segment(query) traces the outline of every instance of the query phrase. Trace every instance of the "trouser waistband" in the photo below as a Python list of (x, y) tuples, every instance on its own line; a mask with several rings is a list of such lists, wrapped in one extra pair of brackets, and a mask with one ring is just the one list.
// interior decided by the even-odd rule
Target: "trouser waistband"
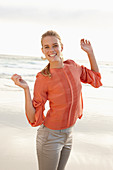
[(58, 130), (53, 130), (49, 128), (48, 128), (44, 125), (43, 124), (41, 125), (44, 129), (45, 128), (49, 131), (54, 132), (58, 132), (62, 133), (60, 132), (64, 133), (67, 132), (71, 132), (73, 128), (73, 126), (69, 127), (69, 128)]

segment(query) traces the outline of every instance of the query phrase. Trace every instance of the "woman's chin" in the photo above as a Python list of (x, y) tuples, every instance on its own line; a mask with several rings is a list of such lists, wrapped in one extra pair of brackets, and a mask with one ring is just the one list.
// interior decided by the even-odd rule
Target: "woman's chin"
[(61, 60), (60, 57), (56, 56), (55, 57), (50, 59), (52, 63), (53, 62), (60, 61)]

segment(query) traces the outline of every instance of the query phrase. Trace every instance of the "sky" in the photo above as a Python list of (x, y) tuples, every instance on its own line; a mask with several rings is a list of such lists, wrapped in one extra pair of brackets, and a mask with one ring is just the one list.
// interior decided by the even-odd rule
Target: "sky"
[(55, 1), (51, 0), (43, 1), (45, 0), (1, 0), (0, 2), (0, 6), (3, 7), (12, 7), (10, 8), (17, 7), (33, 8), (37, 8), (41, 9), (39, 8), (46, 10), (62, 9), (63, 10), (80, 10), (89, 9), (93, 9), (112, 12), (113, 11), (112, 8), (112, 0), (92, 0), (94, 1), (90, 0), (67, 0), (69, 1), (63, 0), (59, 0)]
[(91, 40), (98, 56), (100, 56), (100, 60), (104, 59), (108, 60), (108, 56), (113, 60), (112, 54), (113, 24), (113, 19), (112, 0), (92, 0), (94, 1), (88, 0), (59, 0), (55, 1), (51, 0), (1, 0), (0, 3), (0, 54), (28, 55), (33, 56), (41, 55), (40, 50), (40, 38), (42, 33), (49, 29), (53, 29), (57, 31), (63, 38), (65, 45), (64, 52), (67, 56), (71, 55), (72, 57), (76, 52), (76, 55), (80, 56), (79, 50), (80, 50), (79, 46), (79, 42), (81, 38), (87, 38)]

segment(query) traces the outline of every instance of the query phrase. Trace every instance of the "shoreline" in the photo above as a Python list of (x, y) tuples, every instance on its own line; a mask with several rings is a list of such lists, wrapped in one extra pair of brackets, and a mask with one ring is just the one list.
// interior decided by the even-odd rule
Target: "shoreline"
[[(6, 58), (10, 58), (8, 59), (13, 58), (17, 59), (15, 58), (17, 58), (21, 60), (22, 59), (27, 59), (25, 60), (30, 59), (34, 59), (45, 62), (40, 58), (42, 57), (35, 56), (31, 56), (25, 55), (27, 56), (23, 55), (11, 54), (0, 54), (0, 58), (4, 58), (2, 59)], [(109, 67), (109, 65), (113, 66), (113, 61), (111, 60), (112, 61), (104, 60), (105, 61), (98, 60), (98, 64), (101, 65), (108, 65)], [(84, 60), (83, 59), (79, 60), (78, 59), (75, 61), (82, 63), (84, 63), (89, 64), (89, 63), (88, 59)], [(71, 59), (73, 60), (73, 58), (68, 58)], [(65, 60), (65, 57), (64, 58)]]

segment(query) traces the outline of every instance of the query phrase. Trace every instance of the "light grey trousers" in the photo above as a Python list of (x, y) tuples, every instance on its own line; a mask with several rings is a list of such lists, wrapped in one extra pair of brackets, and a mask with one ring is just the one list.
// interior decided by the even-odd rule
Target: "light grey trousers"
[(69, 157), (72, 146), (72, 127), (66, 129), (60, 130), (52, 130), (48, 128), (43, 125), (41, 125), (38, 130), (37, 133), (36, 144), (37, 154), (39, 170), (64, 170), (68, 159)]

